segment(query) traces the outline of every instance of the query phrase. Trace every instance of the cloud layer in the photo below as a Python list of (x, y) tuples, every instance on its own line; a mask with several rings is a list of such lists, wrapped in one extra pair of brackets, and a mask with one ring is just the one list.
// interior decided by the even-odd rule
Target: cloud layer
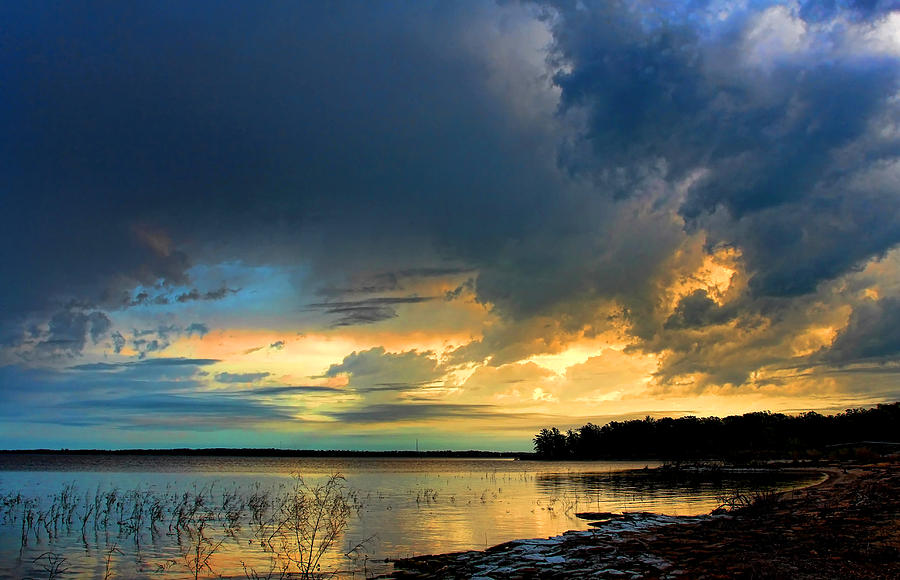
[[(321, 422), (340, 423), (356, 434), (383, 427), (495, 420), (521, 426), (528, 418), (692, 408), (692, 396), (789, 406), (791, 401), (881, 400), (896, 395), (900, 285), (900, 9), (894, 2), (548, 2), (250, 5), (233, 2), (96, 7), (3, 5), (0, 16), (11, 25), (0, 47), (1, 122), (7, 130), (0, 161), (6, 184), (0, 203), (0, 363), (10, 404), (28, 377), (81, 410), (99, 402), (85, 381), (122, 380), (144, 392), (110, 399), (109, 409), (128, 410), (130, 424), (163, 431), (178, 421), (162, 412), (171, 403), (213, 430), (211, 415), (289, 430), (293, 421), (313, 434)], [(624, 375), (605, 371), (604, 365), (629, 369)], [(32, 416), (52, 423), (54, 410)]]

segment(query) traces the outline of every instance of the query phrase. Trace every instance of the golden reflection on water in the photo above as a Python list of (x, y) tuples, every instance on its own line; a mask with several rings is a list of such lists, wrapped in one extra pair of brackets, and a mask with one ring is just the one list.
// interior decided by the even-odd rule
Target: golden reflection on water
[[(75, 482), (80, 494), (95, 495), (95, 489), (140, 489), (149, 494), (178, 494), (181, 490), (210, 488), (213, 500), (225, 490), (238, 490), (245, 497), (258, 489), (284, 490), (292, 472), (300, 472), (308, 482), (321, 481), (331, 473), (343, 473), (354, 505), (346, 529), (322, 559), (322, 570), (338, 570), (341, 577), (360, 577), (387, 569), (379, 560), (419, 554), (481, 549), (513, 539), (554, 536), (571, 529), (588, 529), (588, 522), (574, 515), (583, 511), (648, 511), (679, 515), (704, 514), (721, 505), (721, 498), (742, 490), (761, 488), (783, 489), (811, 482), (817, 476), (772, 478), (755, 473), (724, 473), (660, 478), (653, 470), (643, 471), (647, 463), (610, 462), (562, 463), (491, 460), (428, 459), (373, 459), (261, 460), (238, 458), (216, 463), (213, 458), (184, 463), (184, 458), (157, 458), (155, 463), (142, 458), (136, 465), (117, 465), (102, 471), (77, 470), (60, 471), (59, 464), (29, 471), (0, 471), (2, 493), (16, 492), (52, 495), (65, 483)], [(190, 538), (179, 537), (162, 521), (155, 532), (144, 530), (137, 538), (114, 528), (97, 530), (91, 525), (84, 537), (77, 528), (48, 539), (46, 533), (30, 538), (27, 546), (21, 547), (19, 527), (6, 523), (0, 529), (0, 575), (46, 577), (45, 563), (33, 559), (48, 551), (66, 558), (67, 577), (93, 578), (106, 576), (107, 555), (113, 577), (148, 578), (192, 576), (197, 563), (190, 558), (197, 543)], [(204, 532), (204, 550), (211, 552), (199, 576), (245, 578), (245, 564), (263, 577), (286, 562), (260, 546), (246, 515), (239, 529), (227, 533), (221, 522), (209, 522)]]

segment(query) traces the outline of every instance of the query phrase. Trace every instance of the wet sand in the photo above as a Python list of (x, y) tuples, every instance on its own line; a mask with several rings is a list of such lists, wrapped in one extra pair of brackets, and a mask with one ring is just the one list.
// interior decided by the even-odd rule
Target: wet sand
[(758, 497), (750, 504), (714, 515), (685, 518), (650, 514), (594, 515), (599, 520), (591, 531), (570, 532), (556, 538), (507, 542), (486, 550), (410, 558), (395, 561), (393, 578), (404, 580), (416, 578), (626, 578), (892, 578), (900, 578), (900, 469), (897, 463), (872, 465), (812, 468), (829, 476), (822, 483), (797, 491)]

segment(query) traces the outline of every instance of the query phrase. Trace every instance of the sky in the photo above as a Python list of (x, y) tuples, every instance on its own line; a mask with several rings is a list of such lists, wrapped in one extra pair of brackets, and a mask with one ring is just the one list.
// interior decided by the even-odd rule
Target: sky
[(424, 2), (5, 2), (0, 5), (0, 173), (0, 448), (283, 447), (317, 449), (412, 449), (529, 449), (536, 430), (651, 416), (722, 415), (761, 410), (825, 412), (900, 400), (900, 1), (490, 1)]

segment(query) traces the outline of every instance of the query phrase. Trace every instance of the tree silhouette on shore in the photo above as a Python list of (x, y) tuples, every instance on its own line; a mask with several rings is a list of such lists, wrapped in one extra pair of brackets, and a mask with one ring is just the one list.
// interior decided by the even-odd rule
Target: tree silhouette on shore
[(889, 404), (880, 404), (870, 409), (851, 409), (835, 415), (822, 415), (812, 411), (794, 416), (769, 412), (755, 412), (721, 418), (692, 416), (656, 419), (648, 416), (643, 419), (611, 422), (602, 426), (589, 423), (579, 428), (562, 432), (556, 427), (542, 429), (533, 439), (535, 453), (541, 459), (706, 459), (741, 460), (779, 458), (814, 459), (838, 450), (830, 447), (846, 444), (850, 447), (877, 447), (900, 440), (900, 401)]

